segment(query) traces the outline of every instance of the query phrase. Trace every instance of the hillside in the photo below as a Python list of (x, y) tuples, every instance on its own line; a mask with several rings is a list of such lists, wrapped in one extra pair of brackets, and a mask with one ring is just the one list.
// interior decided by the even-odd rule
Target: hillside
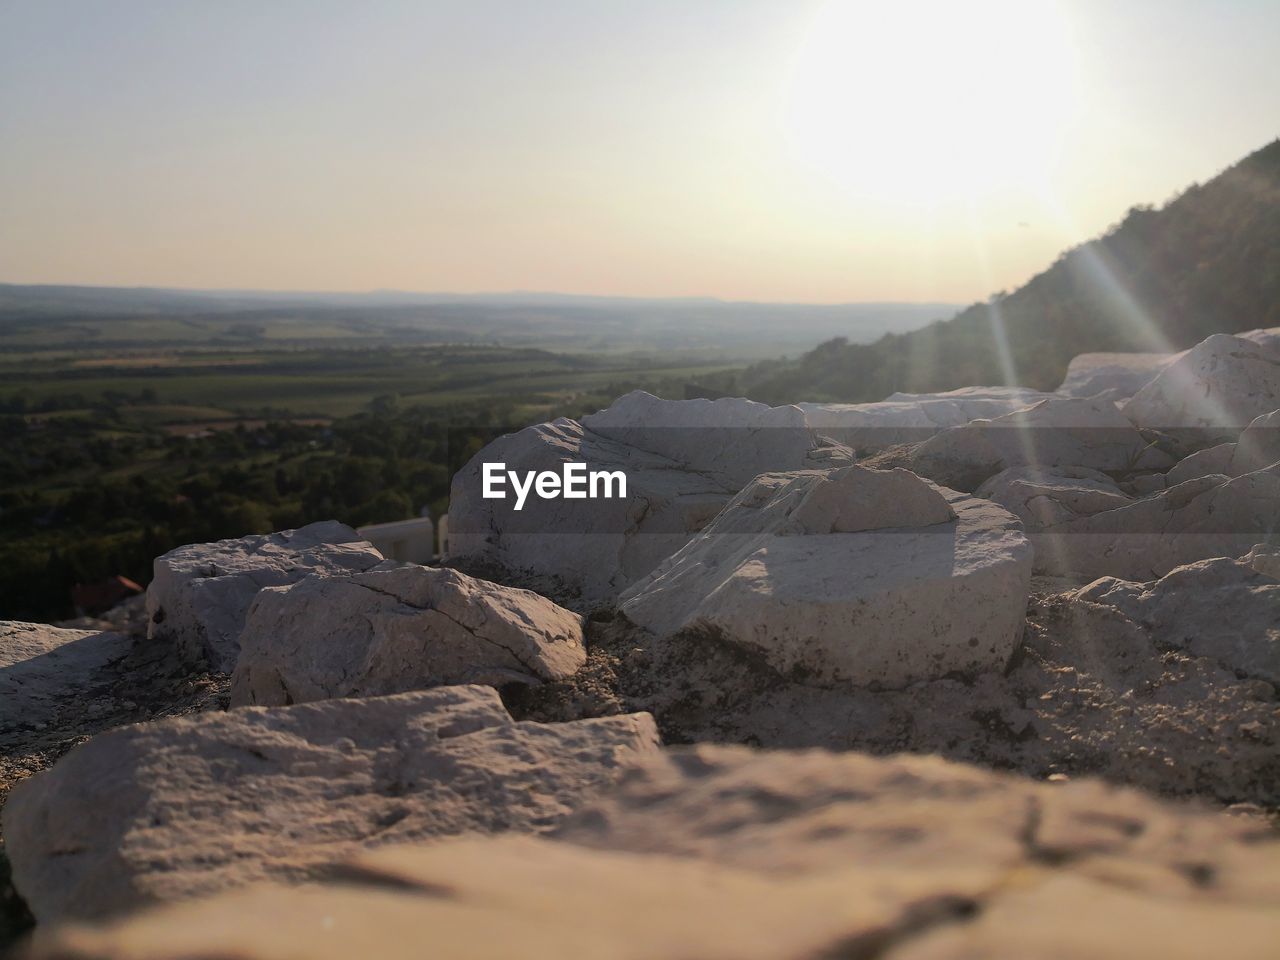
[[(775, 404), (799, 401), (875, 401), (894, 393), (945, 390), (971, 384), (1013, 383), (1048, 390), (1060, 383), (1071, 357), (1084, 352), (1182, 349), (1213, 333), (1228, 333), (1280, 324), (1280, 140), (1275, 140), (1203, 185), (1194, 185), (1160, 209), (1136, 206), (1106, 235), (1067, 252), (1017, 291), (968, 307), (953, 318), (913, 332), (887, 335), (872, 344), (853, 344), (842, 338), (830, 340), (794, 361), (763, 362), (750, 368), (734, 382), (721, 384), (724, 391)], [(1001, 327), (1007, 342), (1007, 355), (1000, 345)]]

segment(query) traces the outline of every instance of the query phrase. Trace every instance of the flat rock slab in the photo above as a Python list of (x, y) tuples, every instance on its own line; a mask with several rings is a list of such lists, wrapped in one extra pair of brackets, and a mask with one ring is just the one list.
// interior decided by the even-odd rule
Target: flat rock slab
[(132, 639), (120, 634), (57, 628), (42, 624), (0, 620), (0, 747), (11, 748), (34, 732), (38, 732), (48, 726), (68, 703), (84, 700), (91, 689), (102, 682), (106, 670), (127, 655), (132, 645)]
[(690, 957), (744, 960), (811, 960), (816, 957), (1130, 959), (1141, 955), (1196, 960), (1229, 944), (1232, 957), (1269, 960), (1280, 935), (1280, 847), (1266, 826), (1168, 805), (1087, 781), (1058, 788), (927, 758), (878, 759), (821, 752), (757, 753), (739, 748), (700, 747), (663, 755), (627, 773), (619, 789), (565, 825), (557, 840), (513, 837), (457, 839), (418, 848), (393, 847), (366, 854), (346, 867), (339, 882), (298, 889), (264, 887), (171, 908), (103, 929), (67, 928), (41, 942), (35, 960), (169, 960), (236, 956), (251, 960), (421, 956), (427, 931), (433, 955), (459, 958)]
[(737, 496), (709, 526), (676, 555), (623, 595), (619, 609), (629, 620), (658, 635), (690, 634), (689, 643), (724, 641), (763, 658), (784, 677), (808, 683), (898, 686), (952, 672), (997, 668), (1007, 662), (1021, 634), (1033, 553), (1016, 519), (994, 504), (938, 488), (904, 470), (876, 471), (854, 466), (834, 470), (762, 475)]
[(1085, 398), (1104, 393), (1114, 399), (1129, 398), (1157, 376), (1161, 370), (1180, 356), (1172, 353), (1103, 353), (1079, 354), (1070, 361), (1063, 383), (1055, 391), (1064, 396)]
[(448, 684), (471, 683), (533, 683), (570, 676), (586, 659), (581, 617), (532, 592), (479, 580), (453, 570), (408, 565), (345, 576), (309, 577), (288, 587), (265, 588), (256, 597), (241, 636), (241, 654), (232, 678), (231, 705), (280, 705), (340, 697), (378, 696)]
[(383, 561), (382, 555), (348, 526), (332, 521), (270, 534), (180, 547), (154, 560), (152, 582), (147, 589), (148, 637), (168, 640), (190, 661), (207, 661), (214, 670), (230, 674), (239, 652), (238, 640), (250, 605), (260, 588), (290, 584), (310, 575), (347, 574), (366, 570)]
[(261, 879), (300, 881), (321, 876), (330, 865), (368, 847), (462, 833), (545, 830), (637, 757), (657, 747), (656, 727), (646, 714), (553, 725), (513, 722), (491, 687), (460, 686), (365, 700), (341, 700), (279, 708), (245, 708), (111, 730), (76, 748), (52, 768), (15, 786), (3, 811), (4, 833), (15, 884), (40, 923), (107, 916), (151, 903), (201, 896)]
[(849, 446), (861, 454), (872, 453), (894, 445), (920, 442), (947, 428), (959, 426), (978, 419), (990, 419), (1029, 407), (1054, 395), (1023, 387), (967, 387), (947, 392), (928, 394), (895, 393), (883, 401), (857, 404), (822, 403), (798, 403), (807, 424), (818, 433)]

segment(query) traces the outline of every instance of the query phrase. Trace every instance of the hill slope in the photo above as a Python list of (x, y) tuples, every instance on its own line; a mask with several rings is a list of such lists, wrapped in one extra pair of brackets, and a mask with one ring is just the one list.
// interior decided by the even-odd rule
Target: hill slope
[[(1072, 356), (1084, 352), (1182, 349), (1214, 333), (1280, 325), (1280, 140), (1276, 140), (1203, 185), (1194, 185), (1160, 209), (1136, 207), (1105, 236), (1066, 252), (1050, 267), (1015, 292), (963, 310), (953, 318), (910, 333), (886, 336), (871, 344), (852, 344), (843, 339), (830, 340), (797, 360), (757, 364), (731, 388), (763, 402), (880, 400), (896, 391), (919, 392), (951, 389), (965, 385), (1015, 383), (1042, 389), (1057, 387)], [(1008, 351), (1002, 349), (999, 332), (1003, 327)]]

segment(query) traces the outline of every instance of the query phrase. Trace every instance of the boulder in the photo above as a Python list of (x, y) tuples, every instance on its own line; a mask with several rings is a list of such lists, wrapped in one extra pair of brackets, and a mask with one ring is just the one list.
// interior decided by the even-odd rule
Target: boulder
[(1166, 487), (1176, 486), (1187, 481), (1215, 475), (1228, 475), (1236, 444), (1232, 443), (1223, 443), (1197, 451), (1182, 459), (1166, 473)]
[(1126, 399), (1131, 397), (1157, 376), (1166, 366), (1177, 358), (1178, 354), (1164, 353), (1104, 353), (1079, 354), (1070, 361), (1063, 383), (1057, 388), (1056, 393), (1064, 396), (1086, 398), (1106, 393), (1112, 399)]
[(1204, 447), (1223, 440), (1233, 440), (1255, 418), (1280, 408), (1280, 352), (1250, 340), (1221, 334), (1209, 337), (1177, 359), (1124, 405), (1124, 415), (1140, 428), (1159, 430)]
[(132, 645), (131, 638), (118, 633), (63, 629), (41, 624), (0, 620), (0, 747), (15, 746), (29, 732), (42, 730), (54, 722), (58, 714), (70, 704), (83, 703), (91, 691), (100, 684), (107, 668), (127, 655)]
[(932, 394), (895, 393), (882, 402), (851, 404), (819, 403), (799, 403), (807, 424), (817, 432), (861, 453), (875, 452), (893, 445), (920, 442), (949, 427), (960, 426), (976, 419), (997, 417), (1023, 409), (1052, 396), (1029, 388), (1015, 387), (968, 387), (952, 391)]
[(1173, 463), (1162, 453), (1154, 449), (1108, 400), (1054, 397), (1022, 410), (989, 420), (979, 420), (941, 432), (912, 451), (911, 470), (945, 485), (970, 491), (1000, 471), (1015, 467), (1083, 467), (1098, 471), (1121, 473), (1142, 469), (1167, 469)]
[(1041, 572), (1092, 578), (1108, 576), (1137, 581), (1157, 580), (1175, 568), (1208, 558), (1241, 556), (1255, 544), (1276, 542), (1280, 537), (1277, 525), (1277, 505), (1280, 501), (1280, 463), (1233, 478), (1214, 474), (1181, 483), (1123, 507), (1049, 526), (1034, 535), (1037, 569)]
[(173, 643), (189, 661), (206, 660), (213, 669), (227, 674), (233, 669), (239, 650), (238, 639), (252, 601), (261, 588), (292, 583), (310, 575), (347, 574), (366, 570), (383, 561), (381, 554), (346, 525), (332, 521), (311, 524), (298, 529), (176, 548), (153, 561), (153, 579), (147, 590), (148, 636)]
[(392, 847), (362, 854), (333, 881), (301, 888), (261, 887), (152, 913), (103, 928), (63, 928), (37, 946), (32, 960), (158, 960), (232, 956), (252, 960), (422, 956), (425, 930), (434, 954), (451, 957), (612, 958), (690, 957), (759, 960), (848, 957), (1124, 960), (1141, 956), (1196, 960), (1229, 944), (1233, 958), (1270, 959), (1280, 932), (1279, 844), (1264, 824), (1174, 805), (1091, 782), (1040, 784), (926, 757), (875, 758), (822, 752), (758, 753), (740, 748), (702, 746), (664, 754), (627, 774), (620, 788), (564, 825), (557, 838), (459, 838), (422, 847)]
[[(451, 491), (448, 556), (452, 562), (478, 572), (493, 570), (556, 597), (572, 598), (587, 606), (607, 602), (685, 544), (739, 489), (759, 473), (850, 462), (849, 450), (819, 439), (805, 424), (803, 414), (795, 407), (772, 408), (745, 400), (663, 401), (642, 392), (621, 397), (607, 410), (578, 421), (563, 419), (525, 429), (490, 443), (454, 476)], [(512, 499), (483, 499), (483, 464), (498, 462), (515, 472), (558, 470), (567, 462), (585, 463), (589, 471), (622, 471), (626, 477), (626, 497), (531, 500), (518, 512)]]
[(657, 747), (655, 727), (648, 715), (620, 716), (560, 725), (514, 723), (491, 687), (459, 686), (364, 700), (338, 700), (279, 708), (244, 708), (116, 729), (79, 746), (50, 769), (15, 785), (3, 812), (4, 836), (16, 886), (41, 924), (107, 916), (153, 903), (206, 895), (266, 878), (294, 882), (322, 877), (335, 863), (369, 847), (462, 833), (545, 830), (613, 777), (624, 764)]
[(1041, 468), (1037, 467), (1018, 467), (1005, 470), (984, 482), (975, 492), (975, 496), (995, 502), (1021, 519), (1028, 531), (1125, 505), (1131, 501), (1109, 476), (1098, 471), (1080, 467)]
[(809, 683), (897, 686), (950, 672), (999, 667), (1010, 657), (1022, 630), (1032, 553), (1016, 519), (993, 504), (934, 487), (905, 470), (878, 471), (852, 466), (833, 470), (762, 475), (750, 484), (690, 543), (623, 594), (619, 609), (629, 620), (660, 636), (689, 631), (692, 642), (724, 641), (765, 660), (777, 673)]
[(254, 599), (241, 640), (241, 654), (232, 678), (231, 705), (280, 705), (340, 697), (370, 697), (448, 684), (483, 683), (499, 686), (510, 682), (532, 683), (569, 676), (586, 660), (581, 617), (536, 594), (475, 579), (453, 570), (406, 565), (342, 576), (306, 578), (290, 586), (265, 588)]
[(1222, 472), (1234, 477), (1258, 470), (1280, 462), (1280, 409), (1255, 418), (1242, 433), (1231, 451), (1231, 458)]
[(1212, 558), (1176, 568), (1155, 582), (1137, 583), (1110, 577), (1099, 579), (1076, 593), (1078, 599), (1114, 607), (1131, 619), (1149, 628), (1161, 644), (1212, 659), (1241, 676), (1262, 678), (1280, 687), (1280, 580), (1263, 572), (1270, 552), (1264, 547), (1240, 559)]

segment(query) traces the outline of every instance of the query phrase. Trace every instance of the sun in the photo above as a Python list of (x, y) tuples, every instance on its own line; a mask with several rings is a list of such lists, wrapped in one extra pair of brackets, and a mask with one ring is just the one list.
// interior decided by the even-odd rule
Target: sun
[(785, 126), (791, 153), (808, 174), (826, 178), (845, 189), (898, 201), (934, 204), (971, 200), (1014, 186), (1044, 183), (1063, 142), (1076, 102), (1075, 58), (1068, 22), (1057, 4), (1046, 0), (914, 0), (870, 2), (832, 0), (817, 12), (794, 59), (786, 101)]

